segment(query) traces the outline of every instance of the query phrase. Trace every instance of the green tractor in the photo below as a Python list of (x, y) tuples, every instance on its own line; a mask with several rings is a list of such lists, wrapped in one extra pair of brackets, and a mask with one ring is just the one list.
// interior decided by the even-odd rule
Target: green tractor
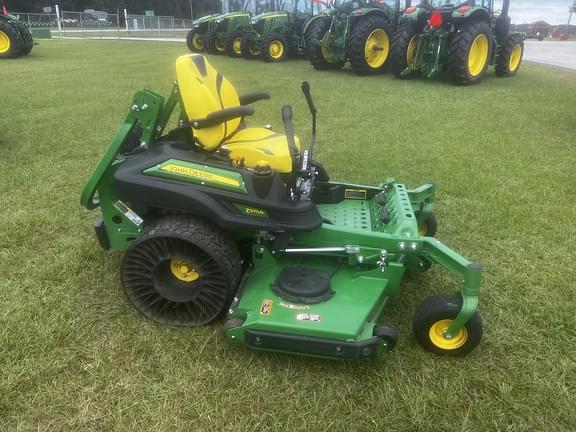
[(390, 55), (392, 37), (403, 8), (400, 0), (362, 0), (360, 1), (348, 1), (334, 8), (331, 12), (331, 19), (319, 20), (312, 29), (311, 45), (308, 49), (310, 61), (314, 68), (320, 70), (340, 69), (348, 60), (353, 71), (358, 74), (375, 74), (383, 72), (386, 68)]
[[(396, 346), (397, 334), (386, 322), (385, 308), (399, 292), (405, 271), (422, 272), (437, 263), (462, 283), (457, 295), (434, 295), (423, 301), (414, 312), (412, 323), (415, 340), (430, 352), (450, 356), (463, 356), (479, 345), (483, 326), (477, 311), (481, 272), (480, 265), (469, 261), (434, 238), (437, 225), (433, 210), (436, 188), (433, 182), (411, 189), (390, 177), (376, 187), (330, 181), (327, 171), (314, 158), (313, 150), (316, 134), (316, 109), (306, 82), (301, 85), (312, 116), (312, 137), (307, 147), (293, 132), (291, 106), (285, 105), (281, 110), (285, 133), (245, 125), (245, 118), (255, 113), (251, 104), (271, 96), (263, 91), (239, 96), (230, 82), (215, 70), (201, 54), (190, 54), (179, 57), (176, 63), (176, 83), (167, 99), (148, 89), (136, 92), (128, 115), (88, 181), (82, 193), (81, 204), (88, 209), (100, 208), (101, 216), (94, 227), (101, 247), (124, 252), (119, 276), (129, 302), (146, 317), (161, 323), (179, 326), (205, 325), (225, 315), (224, 334), (227, 341), (256, 349), (338, 359), (365, 359)], [(176, 129), (165, 130), (172, 114), (179, 115)]]
[(429, 78), (437, 76), (446, 71), (455, 83), (463, 85), (473, 84), (481, 81), (489, 65), (494, 65), (496, 76), (501, 77), (513, 76), (519, 71), (524, 51), (524, 41), (521, 33), (510, 33), (509, 0), (504, 0), (499, 14), (494, 9), (494, 0), (472, 0), (455, 2), (423, 0), (416, 6), (407, 8), (394, 39), (391, 64), (394, 75), (403, 78), (419, 74)]
[(9, 14), (7, 9), (3, 2), (0, 2), (1, 9), (0, 14), (0, 59), (11, 58), (28, 55), (32, 50), (34, 45), (33, 38), (30, 31), (26, 25), (19, 21), (16, 17)]
[(222, 54), (234, 52), (235, 49), (239, 49), (239, 43), (234, 36), (238, 31), (242, 32), (250, 28), (251, 13), (247, 11), (241, 11), (237, 12), (231, 12), (220, 15), (215, 19), (213, 28), (204, 35), (203, 46), (207, 53), (216, 54)]
[(213, 30), (215, 26), (216, 20), (221, 14), (211, 14), (197, 19), (192, 22), (192, 29), (188, 33), (186, 38), (186, 42), (188, 47), (190, 51), (195, 52), (200, 52), (204, 51), (204, 39), (207, 33)]
[[(321, 16), (319, 15), (313, 16), (301, 12), (296, 9), (297, 3), (288, 10), (281, 10), (263, 13), (252, 18), (250, 31), (237, 33), (240, 40), (240, 51), (235, 51), (233, 56), (249, 59), (262, 58), (268, 62), (276, 62), (284, 60), (289, 55), (297, 55), (306, 54), (307, 40), (310, 36), (311, 24)], [(286, 4), (281, 4), (280, 9), (284, 8)]]

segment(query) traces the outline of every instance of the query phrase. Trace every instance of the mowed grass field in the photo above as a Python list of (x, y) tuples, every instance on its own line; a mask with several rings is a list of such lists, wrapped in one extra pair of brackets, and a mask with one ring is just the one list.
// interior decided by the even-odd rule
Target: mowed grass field
[(79, 196), (86, 180), (128, 111), (133, 93), (145, 86), (167, 95), (175, 77), (174, 60), (186, 51), (184, 44), (88, 41), (41, 41), (30, 57), (0, 62), (0, 431), (286, 431), (576, 431), (576, 174), (576, 73), (526, 63), (515, 79), (496, 79), (491, 71), (481, 85), (463, 89), (442, 81), (399, 81), (389, 75), (360, 78), (347, 71), (320, 73), (302, 59), (273, 65), (214, 56), (209, 60), (243, 92), (265, 88), (273, 99), (259, 103), (250, 125), (270, 124), (282, 131), (280, 105), (293, 103), (296, 130), (305, 141), (310, 131), (309, 115), (300, 91), (300, 81), (309, 79), (319, 112), (319, 137), (315, 156), (325, 164), (334, 179), (375, 185), (390, 175), (413, 187), (432, 179), (439, 185), (436, 206), (440, 239), (469, 258), (481, 262), (484, 269), (480, 310), (484, 323), (485, 337), (475, 352), (463, 359), (441, 358), (423, 351), (412, 338), (410, 324), (414, 307), (430, 294), (455, 292), (459, 283), (439, 268), (404, 280), (402, 297), (388, 308), (381, 321), (395, 327), (402, 336), (396, 350), (373, 361), (339, 362), (249, 351), (225, 343), (218, 324), (196, 329), (172, 328), (155, 324), (140, 316), (126, 301), (119, 283), (120, 254), (100, 250), (91, 227), (98, 214), (79, 207)]

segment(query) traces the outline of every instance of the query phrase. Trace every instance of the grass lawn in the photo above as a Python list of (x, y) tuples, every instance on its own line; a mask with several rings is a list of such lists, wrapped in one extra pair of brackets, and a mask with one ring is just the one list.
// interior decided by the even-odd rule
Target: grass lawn
[(100, 250), (91, 227), (98, 214), (79, 207), (81, 188), (127, 112), (134, 92), (146, 86), (167, 95), (175, 74), (175, 57), (186, 52), (185, 44), (43, 40), (30, 57), (0, 62), (0, 431), (126, 431), (186, 430), (191, 431), (289, 430), (294, 431), (576, 431), (576, 355), (575, 283), (576, 241), (576, 73), (527, 63), (514, 79), (496, 79), (491, 71), (481, 85), (463, 89), (441, 81), (400, 81), (388, 76), (358, 78), (348, 71), (320, 73), (303, 60), (274, 65), (219, 57), (209, 60), (243, 92), (266, 88), (274, 97), (258, 104), (251, 125), (270, 123), (281, 130), (280, 105), (293, 103), (296, 129), (304, 139), (310, 134), (309, 116), (299, 89), (302, 80), (309, 79), (320, 114), (316, 157), (326, 165), (334, 179), (375, 184), (392, 175), (413, 187), (433, 178), (439, 187), (436, 205), (440, 239), (484, 267), (480, 310), (486, 334), (479, 348), (463, 360), (442, 358), (423, 351), (411, 336), (410, 321), (415, 305), (433, 293), (453, 293), (458, 283), (439, 268), (405, 279), (403, 296), (388, 309), (383, 321), (395, 327), (402, 337), (396, 351), (372, 361), (338, 362), (248, 351), (225, 344), (217, 324), (192, 330), (160, 326), (143, 318), (126, 302), (118, 280), (120, 255)]

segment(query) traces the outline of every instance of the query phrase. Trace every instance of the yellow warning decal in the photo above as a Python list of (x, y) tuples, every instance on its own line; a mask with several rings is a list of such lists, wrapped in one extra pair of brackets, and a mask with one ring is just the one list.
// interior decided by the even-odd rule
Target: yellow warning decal
[(168, 164), (161, 167), (160, 169), (164, 171), (185, 176), (190, 177), (204, 181), (214, 183), (218, 183), (230, 186), (236, 187), (240, 187), (240, 183), (239, 180), (234, 179), (226, 177), (189, 167), (173, 164)]
[(345, 189), (345, 199), (362, 199), (362, 200), (366, 199), (367, 195), (367, 190), (363, 189)]
[(264, 299), (262, 302), (260, 310), (260, 314), (263, 315), (269, 315), (271, 314), (273, 301), (269, 299)]

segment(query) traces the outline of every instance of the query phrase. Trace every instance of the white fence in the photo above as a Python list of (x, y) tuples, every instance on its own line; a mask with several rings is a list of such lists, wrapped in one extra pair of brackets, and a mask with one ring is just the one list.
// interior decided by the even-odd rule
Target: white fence
[(116, 15), (104, 12), (83, 12), (63, 11), (56, 7), (56, 13), (11, 13), (32, 29), (49, 29), (54, 37), (80, 37), (103, 38), (138, 37), (153, 37), (158, 38), (183, 37), (192, 25), (192, 21), (188, 19), (180, 19), (169, 16), (148, 16), (132, 14), (125, 10)]

